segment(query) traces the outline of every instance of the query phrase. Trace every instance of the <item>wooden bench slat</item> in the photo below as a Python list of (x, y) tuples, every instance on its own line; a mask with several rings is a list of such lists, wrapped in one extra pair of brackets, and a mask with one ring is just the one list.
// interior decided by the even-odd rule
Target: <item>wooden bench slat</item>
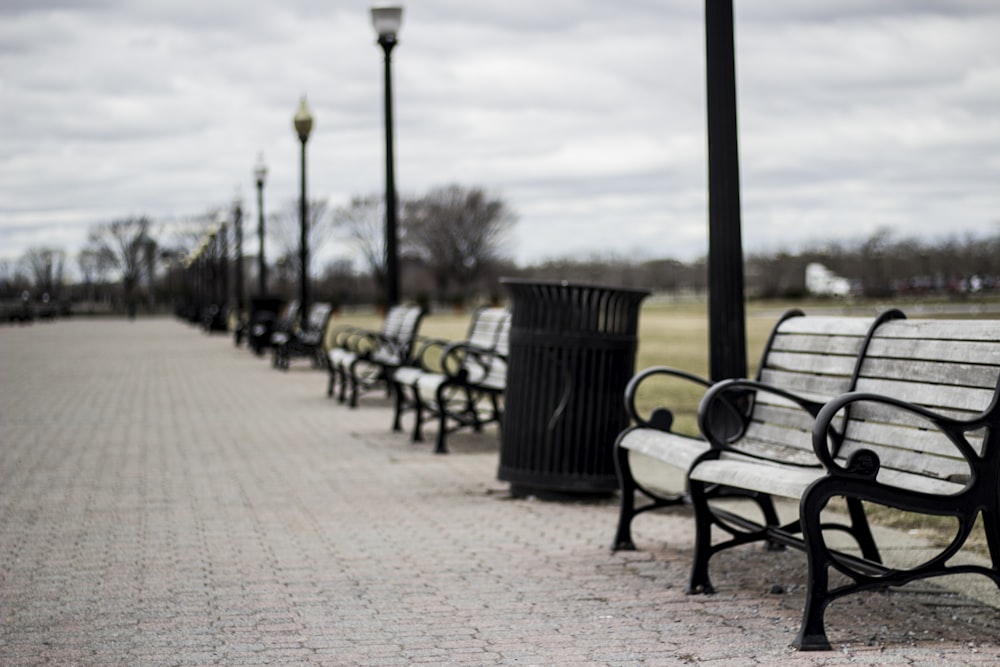
[[(918, 429), (929, 429), (929, 422), (924, 418), (911, 412), (895, 409), (880, 403), (868, 402), (854, 402), (850, 408), (851, 417), (856, 420), (882, 424), (891, 423), (903, 427)], [(938, 408), (934, 411), (943, 416), (961, 420), (970, 419), (978, 415), (980, 411), (973, 411), (947, 410)], [(983, 438), (983, 433), (975, 434), (967, 433), (966, 437), (977, 442)]]
[(857, 442), (852, 440), (845, 442), (842, 452), (846, 458), (858, 450), (875, 450), (879, 457), (881, 470), (893, 470), (941, 479), (950, 480), (959, 478), (967, 480), (970, 474), (969, 464), (963, 460), (945, 456), (935, 456), (927, 454), (920, 454), (904, 449), (880, 446), (875, 446), (867, 442)]
[(837, 376), (844, 379), (845, 388), (853, 373), (856, 363), (856, 356), (825, 354), (804, 354), (800, 352), (785, 352), (777, 351), (770, 354), (767, 361), (767, 369), (782, 370), (797, 373), (808, 373)]
[(794, 333), (810, 334), (818, 336), (851, 336), (862, 339), (867, 335), (873, 320), (867, 317), (855, 317), (810, 315), (789, 318), (780, 323), (778, 330), (781, 334)]
[(920, 359), (962, 363), (991, 363), (1000, 357), (1000, 341), (976, 341), (897, 339), (886, 337), (875, 337), (870, 343), (867, 354), (873, 358), (890, 356), (894, 358), (909, 359)]
[[(873, 445), (894, 447), (903, 446), (917, 453), (924, 453), (942, 457), (961, 458), (956, 446), (936, 429), (929, 429), (927, 421), (906, 420), (896, 419), (892, 422), (882, 422), (854, 419), (853, 414), (848, 432), (851, 441)], [(966, 438), (977, 453), (981, 453), (981, 449), (984, 439), (984, 432), (966, 434)]]
[(791, 428), (798, 429), (811, 432), (814, 420), (812, 416), (794, 404), (763, 403), (758, 401), (754, 407), (753, 421), (779, 423)]
[[(847, 391), (850, 387), (849, 379), (838, 376), (832, 376), (812, 375), (767, 369), (761, 372), (761, 381), (769, 385), (782, 388), (804, 397), (811, 398), (815, 397), (825, 401)], [(766, 402), (786, 400), (761, 391), (760, 399)]]
[(858, 381), (856, 388), (859, 391), (887, 395), (926, 407), (976, 412), (981, 412), (988, 407), (995, 393), (995, 390), (964, 387), (958, 387), (936, 384), (908, 382), (904, 381), (862, 377)]
[(930, 384), (984, 388), (988, 390), (995, 388), (1000, 378), (1000, 372), (996, 366), (978, 365), (966, 363), (949, 363), (942, 361), (908, 360), (892, 358), (874, 358), (866, 360), (861, 371), (861, 377), (869, 377), (910, 381)]
[(929, 340), (933, 339), (995, 342), (1000, 339), (1000, 320), (956, 320), (940, 319), (916, 320), (904, 319), (884, 323), (878, 329), (875, 338), (887, 338)]
[(863, 337), (853, 336), (826, 336), (783, 334), (775, 337), (770, 348), (772, 352), (795, 352), (840, 355), (856, 357), (857, 353), (864, 341)]

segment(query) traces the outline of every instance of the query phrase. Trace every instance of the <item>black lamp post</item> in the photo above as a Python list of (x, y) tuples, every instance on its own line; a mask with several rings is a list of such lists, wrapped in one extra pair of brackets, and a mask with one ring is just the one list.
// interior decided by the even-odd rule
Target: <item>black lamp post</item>
[(301, 177), (300, 200), (300, 255), (301, 275), (299, 312), (305, 316), (308, 312), (308, 247), (307, 242), (308, 220), (308, 206), (306, 196), (306, 144), (313, 125), (313, 118), (307, 105), (305, 96), (303, 96), (293, 120), (294, 127), (301, 143)]
[(267, 168), (263, 161), (263, 156), (259, 154), (257, 163), (254, 169), (254, 175), (256, 180), (257, 192), (258, 218), (258, 229), (257, 229), (259, 245), (258, 258), (258, 292), (259, 296), (265, 295), (267, 286), (265, 252), (265, 219), (263, 205), (263, 190), (267, 172)]
[(244, 283), (243, 244), (242, 215), (242, 201), (238, 194), (233, 203), (233, 217), (235, 244), (236, 266), (235, 265), (236, 299), (237, 317), (242, 318), (242, 314), (245, 306)]
[(706, 49), (709, 197), (709, 255), (710, 373), (713, 380), (746, 376), (744, 285), (741, 229), (734, 35), (732, 0), (706, 0)]
[(399, 285), (397, 236), (397, 208), (394, 176), (392, 103), (391, 84), (391, 51), (397, 43), (397, 34), (401, 26), (403, 8), (398, 6), (374, 7), (371, 10), (373, 25), (378, 36), (378, 43), (384, 51), (385, 110), (386, 178), (386, 306), (390, 307), (399, 303)]

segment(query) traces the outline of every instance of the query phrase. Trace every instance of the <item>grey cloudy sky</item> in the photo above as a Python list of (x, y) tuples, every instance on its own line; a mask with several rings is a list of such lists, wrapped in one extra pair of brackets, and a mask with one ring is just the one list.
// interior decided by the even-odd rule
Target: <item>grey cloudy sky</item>
[[(0, 5), (0, 257), (17, 258), (29, 246), (58, 246), (75, 255), (92, 224), (141, 213), (162, 222), (190, 217), (230, 203), (239, 187), (250, 215), (256, 217), (252, 168), (260, 151), (269, 165), (266, 204), (270, 211), (297, 198), (299, 146), (290, 123), (301, 94), (306, 94), (317, 122), (308, 145), (309, 195), (344, 204), (350, 196), (384, 190), (382, 59), (370, 24), (369, 3), (352, 0), (4, 0)], [(707, 187), (703, 2), (672, 0), (421, 0), (407, 3), (394, 65), (398, 189), (408, 195), (451, 183), (482, 186), (504, 197), (520, 217), (508, 251), (521, 263), (559, 256), (605, 254), (692, 259), (707, 252)], [(995, 0), (735, 0), (744, 245), (748, 251), (786, 249), (825, 240), (858, 240), (885, 226), (901, 237), (996, 234), (1000, 227), (1000, 6)], [(352, 254), (341, 242), (326, 249), (329, 257)]]

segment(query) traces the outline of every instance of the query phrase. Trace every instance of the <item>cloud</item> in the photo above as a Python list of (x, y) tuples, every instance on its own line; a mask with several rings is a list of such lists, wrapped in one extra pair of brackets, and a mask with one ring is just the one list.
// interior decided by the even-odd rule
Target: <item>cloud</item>
[[(308, 145), (309, 193), (339, 202), (383, 188), (382, 60), (364, 3), (157, 0), (60, 2), (6, 2), (0, 13), (0, 255), (17, 258), (27, 247), (57, 240), (73, 254), (94, 223), (139, 213), (164, 221), (228, 206), (238, 188), (248, 197), (257, 153), (263, 151), (269, 167), (266, 200), (277, 206), (298, 196), (298, 145), (290, 124), (300, 95), (306, 94), (317, 121)], [(694, 258), (706, 252), (707, 183), (703, 7), (686, 2), (558, 0), (552, 2), (428, 0), (406, 8), (399, 46), (393, 54), (397, 186), (410, 195), (452, 182), (484, 187), (503, 196), (520, 217), (510, 249), (522, 262), (571, 253)], [(1000, 11), (993, 2), (912, 0), (791, 2), (735, 3), (744, 245), (748, 250), (795, 246), (829, 238), (857, 239), (886, 224), (900, 235), (995, 232), (1000, 202), (1000, 49)]]

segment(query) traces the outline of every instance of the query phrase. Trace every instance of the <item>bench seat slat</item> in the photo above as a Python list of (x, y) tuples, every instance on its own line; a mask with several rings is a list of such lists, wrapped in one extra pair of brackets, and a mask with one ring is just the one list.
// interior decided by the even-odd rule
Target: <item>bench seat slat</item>
[[(707, 460), (700, 463), (691, 470), (688, 477), (704, 482), (725, 485), (798, 500), (812, 483), (826, 474), (823, 469), (784, 466), (779, 468), (773, 464), (734, 457), (724, 457), (718, 460)], [(959, 493), (965, 489), (965, 484), (894, 470), (882, 470), (879, 476), (879, 481), (890, 486), (933, 494), (948, 495)]]
[(708, 450), (709, 446), (707, 442), (701, 439), (647, 428), (633, 428), (623, 433), (619, 441), (619, 446), (630, 451), (646, 455), (662, 461), (668, 461), (673, 465), (685, 469), (691, 466), (696, 458)]

